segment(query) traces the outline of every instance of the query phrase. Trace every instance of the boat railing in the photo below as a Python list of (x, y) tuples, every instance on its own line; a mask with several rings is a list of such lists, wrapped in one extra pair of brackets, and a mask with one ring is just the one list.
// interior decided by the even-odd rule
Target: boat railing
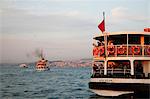
[(150, 55), (150, 45), (142, 45), (138, 44), (140, 45), (135, 44), (137, 45), (133, 44), (126, 44), (122, 45), (108, 45), (107, 48), (107, 52), (106, 54), (105, 48), (104, 46), (100, 46), (94, 47), (93, 52), (93, 56), (96, 57), (105, 57), (103, 56), (112, 57), (149, 57)]
[(134, 74), (136, 75), (131, 75), (131, 69), (120, 69), (116, 68), (118, 69), (110, 68), (112, 69), (107, 69), (107, 75), (104, 75), (104, 69), (100, 69), (96, 71), (93, 71), (92, 76), (94, 78), (102, 78), (100, 77), (104, 78), (102, 77), (109, 78), (107, 77), (111, 78), (109, 77), (114, 78), (131, 78), (142, 79), (140, 78), (145, 79), (149, 79), (150, 77), (150, 73), (148, 77), (147, 76), (146, 78), (144, 73), (138, 73), (138, 72)]
[[(112, 69), (107, 69), (107, 73), (109, 74), (113, 74), (111, 75), (116, 74), (120, 74), (118, 73), (126, 74), (130, 73), (130, 70), (132, 69), (116, 69), (110, 68)], [(104, 73), (104, 69), (100, 69), (98, 70), (94, 73), (98, 73), (103, 74)]]
[(130, 69), (115, 69), (111, 68), (113, 69), (107, 69), (107, 73), (110, 74), (114, 75), (112, 74), (119, 74), (117, 73), (122, 74), (126, 74), (130, 73)]
[(104, 75), (104, 69), (101, 69), (93, 72), (93, 77), (114, 77), (112, 78), (116, 77), (121, 78), (119, 77), (128, 78), (130, 75), (130, 70), (132, 69), (115, 69), (111, 68), (113, 69), (107, 69), (107, 75)]

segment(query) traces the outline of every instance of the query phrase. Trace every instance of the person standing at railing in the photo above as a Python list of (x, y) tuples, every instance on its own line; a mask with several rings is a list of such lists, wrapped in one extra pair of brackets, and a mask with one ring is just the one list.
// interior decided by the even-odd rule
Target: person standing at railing
[(98, 47), (101, 46), (101, 42), (99, 40), (97, 43)]
[(113, 45), (113, 41), (111, 39), (108, 43), (108, 45)]
[(108, 43), (108, 52), (107, 50), (108, 54), (108, 55), (113, 54), (114, 54), (115, 51), (113, 41), (111, 39)]
[(104, 46), (104, 41), (98, 41), (97, 44), (99, 46)]
[(137, 64), (136, 69), (137, 73), (138, 73), (142, 74), (143, 72), (143, 68), (142, 64)]
[(95, 75), (98, 71), (99, 73), (99, 69), (97, 65), (95, 64), (93, 64), (93, 75)]

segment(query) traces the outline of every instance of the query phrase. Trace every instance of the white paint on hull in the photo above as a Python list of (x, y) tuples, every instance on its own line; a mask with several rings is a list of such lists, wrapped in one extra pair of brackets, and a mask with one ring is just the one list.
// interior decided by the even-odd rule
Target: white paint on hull
[(131, 94), (135, 92), (133, 91), (121, 91), (107, 90), (102, 90), (92, 89), (90, 90), (98, 95), (103, 96), (117, 96), (125, 94)]
[(36, 68), (37, 71), (43, 71), (50, 70), (48, 68)]

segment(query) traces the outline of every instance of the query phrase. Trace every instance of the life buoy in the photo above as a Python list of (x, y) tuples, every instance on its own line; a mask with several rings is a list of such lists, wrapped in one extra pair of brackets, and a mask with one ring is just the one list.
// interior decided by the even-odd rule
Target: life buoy
[(100, 55), (103, 55), (104, 53), (104, 47), (102, 45), (99, 50)]
[(123, 55), (125, 52), (125, 47), (121, 46), (119, 48), (118, 46), (117, 52), (118, 54)]
[(107, 48), (108, 52), (108, 56), (110, 54), (114, 54), (115, 53), (115, 49), (114, 46), (108, 46), (108, 50)]
[(133, 46), (132, 49), (132, 53), (135, 55), (139, 55), (140, 53), (140, 47), (136, 46)]
[(148, 46), (146, 50), (147, 54), (150, 55), (150, 46)]
[(94, 47), (93, 50), (93, 56), (98, 56), (99, 52), (100, 51), (98, 47)]

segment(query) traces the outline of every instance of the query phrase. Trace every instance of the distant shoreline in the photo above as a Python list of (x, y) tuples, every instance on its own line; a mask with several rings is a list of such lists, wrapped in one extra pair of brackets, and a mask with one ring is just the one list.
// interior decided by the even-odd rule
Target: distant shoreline
[[(65, 61), (63, 60), (49, 61), (49, 66), (56, 67), (54, 66), (59, 67), (87, 67), (92, 66), (92, 59), (83, 59), (79, 60), (73, 60)], [(7, 65), (7, 64), (10, 65), (18, 65), (23, 63), (21, 63), (0, 63), (0, 66)], [(31, 65), (37, 63), (35, 62), (31, 62), (27, 63), (29, 62), (23, 62), (26, 64), (27, 64)]]

